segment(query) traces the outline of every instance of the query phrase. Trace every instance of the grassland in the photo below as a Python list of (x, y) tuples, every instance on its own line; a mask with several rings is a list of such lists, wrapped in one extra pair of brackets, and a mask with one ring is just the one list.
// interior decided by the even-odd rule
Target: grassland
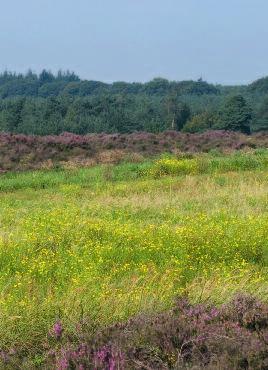
[(1, 228), (0, 251), (1, 255), (0, 298), (0, 348), (6, 353), (15, 353), (27, 369), (42, 364), (52, 341), (57, 348), (60, 344), (54, 343), (49, 334), (55, 322), (60, 322), (64, 329), (65, 338), (72, 338), (72, 342), (78, 341), (77, 324), (87, 322), (87, 332), (93, 333), (101, 327), (124, 321), (140, 313), (155, 313), (170, 309), (176, 297), (187, 296), (192, 303), (209, 302), (217, 305), (230, 301), (237, 292), (250, 293), (265, 302), (268, 298), (268, 151), (264, 149), (247, 153), (188, 155), (177, 158), (168, 156), (156, 160), (139, 163), (123, 163), (115, 166), (105, 165), (82, 169), (42, 171), (4, 174), (0, 179), (0, 216)]

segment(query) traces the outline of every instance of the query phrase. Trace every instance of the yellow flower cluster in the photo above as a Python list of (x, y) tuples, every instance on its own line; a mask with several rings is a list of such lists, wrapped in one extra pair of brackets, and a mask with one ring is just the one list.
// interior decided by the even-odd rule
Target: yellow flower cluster
[[(61, 185), (55, 190), (41, 190), (27, 189), (2, 195), (0, 241), (1, 268), (0, 283), (0, 325), (3, 343), (11, 343), (16, 332), (16, 341), (26, 341), (27, 336), (44, 336), (53, 322), (59, 317), (71, 325), (86, 315), (99, 324), (126, 318), (140, 311), (160, 310), (171, 305), (175, 297), (186, 293), (194, 300), (213, 298), (217, 302), (239, 290), (246, 290), (267, 296), (268, 235), (267, 198), (267, 175), (252, 179), (248, 174), (238, 180), (232, 175), (221, 185), (216, 184), (215, 178), (204, 178), (204, 185), (196, 175), (189, 179), (168, 181), (164, 178), (160, 180), (139, 180), (114, 183), (97, 188), (75, 185)], [(154, 170), (167, 173), (195, 173), (197, 167), (194, 159), (180, 160), (162, 159), (155, 163)], [(242, 191), (251, 202), (243, 205), (243, 211), (236, 203), (237, 199), (243, 199)], [(213, 199), (212, 210), (199, 207), (209, 201)], [(231, 204), (229, 213), (223, 208), (226, 200)], [(203, 186), (203, 193), (197, 191), (196, 186)]]

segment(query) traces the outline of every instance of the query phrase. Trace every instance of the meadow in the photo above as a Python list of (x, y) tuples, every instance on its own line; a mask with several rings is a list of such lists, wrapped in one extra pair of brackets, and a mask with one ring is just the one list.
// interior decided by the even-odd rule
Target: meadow
[[(240, 293), (247, 294), (265, 304), (268, 300), (268, 149), (254, 149), (223, 154), (213, 151), (207, 154), (187, 154), (167, 155), (134, 163), (123, 162), (117, 165), (100, 165), (87, 168), (56, 169), (3, 174), (0, 178), (0, 261), (1, 265), (0, 286), (0, 355), (3, 368), (34, 368), (87, 369), (83, 355), (70, 358), (65, 349), (87, 342), (100, 331), (141, 315), (149, 316), (169, 312), (177, 298), (185, 297), (194, 308), (200, 305), (214, 305), (215, 310), (234, 299)], [(141, 361), (120, 367), (119, 361), (103, 356), (97, 350), (99, 363), (87, 365), (95, 369), (143, 368)], [(171, 368), (176, 362), (173, 351), (166, 363)], [(158, 364), (147, 368), (166, 368)], [(146, 340), (139, 337), (139, 345)]]

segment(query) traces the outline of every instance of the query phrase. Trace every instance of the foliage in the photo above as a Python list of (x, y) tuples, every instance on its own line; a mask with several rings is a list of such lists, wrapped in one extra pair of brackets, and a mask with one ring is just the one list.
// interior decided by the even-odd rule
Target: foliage
[(260, 105), (255, 115), (254, 120), (254, 127), (256, 127), (255, 131), (256, 130), (258, 130), (260, 131), (264, 129), (268, 126), (268, 96), (265, 96), (264, 100), (263, 101)]
[(242, 95), (235, 95), (237, 96), (232, 96), (226, 99), (225, 104), (220, 117), (220, 124), (223, 129), (235, 131), (240, 131), (246, 134), (250, 134), (250, 126), (252, 118), (252, 112), (251, 108), (246, 101)]
[(54, 91), (53, 96), (68, 94), (72, 96), (84, 96), (94, 94), (106, 93), (119, 94), (117, 93), (131, 94), (165, 95), (174, 92), (179, 95), (188, 94), (194, 94), (198, 95), (207, 94), (218, 94), (218, 89), (214, 86), (204, 81), (183, 81), (179, 82), (171, 81), (161, 78), (156, 78), (146, 83), (137, 83), (115, 82), (111, 84), (104, 83), (97, 81), (80, 80), (80, 78), (72, 72), (66, 72), (60, 71), (54, 76), (50, 71), (44, 70), (38, 75), (30, 71), (26, 75), (12, 73), (6, 71), (0, 75), (0, 97), (4, 98), (20, 96), (44, 96), (44, 91)]
[(249, 91), (254, 92), (267, 94), (268, 92), (268, 77), (264, 77), (254, 81), (251, 85), (250, 83), (249, 88), (248, 86)]
[(203, 132), (209, 130), (210, 130), (214, 129), (212, 128), (217, 126), (218, 116), (210, 112), (204, 112), (193, 116), (192, 119), (185, 124), (182, 130), (184, 132), (194, 133), (199, 132)]
[[(254, 117), (259, 114), (260, 106), (263, 102), (266, 90), (259, 88), (253, 89), (249, 86), (215, 86), (202, 80), (194, 81), (171, 81), (161, 78), (157, 78), (145, 83), (137, 83), (115, 82), (110, 84), (97, 81), (82, 80), (73, 73), (60, 71), (55, 75), (45, 70), (38, 75), (30, 71), (25, 75), (6, 72), (0, 74), (0, 130), (6, 132), (43, 135), (58, 134), (67, 131), (78, 134), (97, 133), (122, 133), (138, 131), (160, 132), (169, 129), (181, 130), (188, 120), (189, 132), (197, 132), (216, 127), (213, 117), (219, 114), (223, 117), (223, 128), (247, 131), (251, 122), (246, 112), (246, 107), (242, 108), (240, 103), (242, 111), (238, 114), (233, 111), (227, 115), (227, 107), (223, 108), (224, 103), (230, 95), (242, 96), (252, 107)], [(256, 131), (267, 130), (267, 120), (257, 118), (250, 127)]]
[(170, 121), (170, 128), (174, 130), (175, 129), (179, 131), (181, 130), (191, 115), (191, 112), (189, 107), (186, 103), (182, 103), (180, 100), (179, 96), (173, 93), (167, 96), (164, 101), (164, 104), (166, 104), (167, 110), (167, 120)]

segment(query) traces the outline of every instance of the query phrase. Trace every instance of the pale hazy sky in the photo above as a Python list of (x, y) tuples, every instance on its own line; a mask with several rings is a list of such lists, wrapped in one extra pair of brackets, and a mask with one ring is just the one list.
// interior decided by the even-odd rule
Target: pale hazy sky
[(23, 72), (30, 68), (37, 72), (44, 68), (55, 71), (61, 68), (74, 71), (83, 78), (107, 81), (121, 80), (130, 81), (145, 81), (159, 76), (177, 80), (188, 79), (196, 79), (201, 76), (208, 81), (228, 84), (245, 83), (268, 74), (268, 25), (267, 21), (268, 9), (268, 0), (84, 0), (0, 0), (0, 70), (7, 70)]

